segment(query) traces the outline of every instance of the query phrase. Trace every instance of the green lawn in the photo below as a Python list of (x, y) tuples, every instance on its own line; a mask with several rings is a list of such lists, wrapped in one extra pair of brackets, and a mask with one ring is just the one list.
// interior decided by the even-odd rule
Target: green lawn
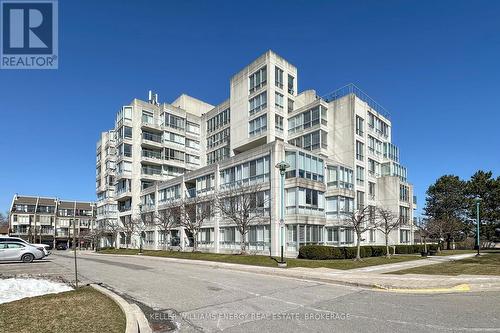
[[(273, 267), (277, 267), (277, 258), (273, 259), (268, 256), (254, 255), (220, 254), (211, 253), (167, 251), (155, 250), (144, 250), (142, 255), (151, 256), (199, 260), (220, 262), (251, 265)], [(370, 266), (400, 262), (414, 260), (419, 260), (420, 256), (402, 255), (397, 255), (389, 259), (382, 257), (373, 257), (365, 258), (361, 261), (347, 260), (317, 260), (297, 259), (287, 258), (288, 267), (297, 267), (320, 268), (320, 267), (345, 270)], [(139, 251), (136, 249), (109, 249), (98, 252), (105, 254), (123, 254), (136, 255)]]
[(440, 256), (445, 256), (461, 254), (474, 253), (478, 252), (476, 251), (478, 250), (443, 250), (439, 253), (435, 255)]
[(395, 272), (391, 272), (390, 274), (420, 274), (443, 275), (450, 275), (454, 276), (459, 275), (500, 275), (500, 252), (491, 252), (493, 253), (484, 254), (479, 257), (474, 257), (456, 261), (425, 266), (412, 268)]
[(125, 333), (125, 316), (121, 310), (115, 302), (91, 287), (83, 287), (77, 290), (22, 299), (17, 301), (0, 304), (0, 331), (7, 333), (30, 333), (75, 332), (98, 333), (104, 332), (115, 333)]

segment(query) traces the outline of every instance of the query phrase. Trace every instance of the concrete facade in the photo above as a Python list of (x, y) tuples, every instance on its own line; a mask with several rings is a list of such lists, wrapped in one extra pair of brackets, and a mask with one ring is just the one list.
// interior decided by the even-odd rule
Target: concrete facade
[[(285, 250), (287, 256), (295, 256), (302, 244), (354, 245), (356, 235), (345, 220), (349, 214), (366, 206), (388, 208), (401, 217), (403, 224), (390, 235), (390, 244), (412, 243), (413, 235), (413, 212), (416, 207), (412, 185), (408, 182), (406, 169), (400, 164), (398, 148), (392, 144), (391, 122), (385, 110), (366, 94), (353, 85), (345, 86), (322, 98), (312, 89), (298, 93), (298, 69), (273, 51), (268, 51), (230, 78), (230, 97), (216, 107), (183, 94), (172, 103), (159, 103), (157, 95), (151, 93), (147, 101), (134, 100), (118, 112), (114, 128), (102, 134), (98, 147), (97, 177), (98, 221), (113, 218), (119, 223), (144, 213), (162, 210), (169, 202), (199, 196), (213, 196), (228, 186), (228, 174), (232, 182), (259, 183), (266, 201), (265, 211), (270, 222), (256, 224), (246, 236), (250, 252), (278, 254), (280, 241), (280, 174), (275, 165), (285, 160), (290, 166), (286, 173), (284, 204), (285, 208)], [(213, 217), (204, 224), (198, 238), (201, 248), (207, 251), (224, 252), (238, 251), (241, 240), (234, 226), (215, 212)], [(132, 242), (132, 247), (144, 243), (146, 248), (161, 248), (164, 242), (184, 248), (192, 243), (183, 228), (178, 228), (170, 235), (161, 235), (158, 229), (150, 226), (140, 240), (137, 236)], [(367, 232), (363, 244), (384, 244), (383, 234), (375, 228)], [(115, 159), (115, 171), (108, 170), (109, 164), (102, 163), (106, 158)], [(108, 151), (103, 161), (104, 146), (115, 146), (115, 155)], [(104, 214), (112, 209), (98, 209), (116, 203), (116, 213)], [(114, 192), (110, 180), (103, 177), (113, 174)]]

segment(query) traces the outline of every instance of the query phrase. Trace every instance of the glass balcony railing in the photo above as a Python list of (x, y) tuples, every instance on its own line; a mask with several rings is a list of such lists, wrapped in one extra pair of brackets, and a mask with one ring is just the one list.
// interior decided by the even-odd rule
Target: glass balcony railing
[(160, 135), (155, 134), (146, 132), (143, 132), (142, 135), (143, 139), (146, 140), (155, 142), (160, 143), (162, 142), (162, 136)]
[(162, 156), (161, 152), (152, 151), (146, 150), (142, 150), (142, 156), (147, 158), (158, 159), (163, 159)]

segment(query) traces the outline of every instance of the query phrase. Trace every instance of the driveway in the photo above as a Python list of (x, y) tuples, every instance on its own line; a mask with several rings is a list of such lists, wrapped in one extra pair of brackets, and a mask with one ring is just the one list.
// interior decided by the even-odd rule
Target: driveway
[[(500, 311), (498, 307), (499, 292), (491, 292), (456, 294), (415, 295), (386, 293), (365, 289), (290, 278), (237, 271), (145, 257), (123, 257), (81, 253), (78, 259), (80, 278), (85, 282), (100, 282), (123, 294), (128, 298), (142, 303), (152, 309), (146, 314), (155, 324), (162, 321), (175, 324), (180, 332), (199, 331), (258, 332), (416, 332), (500, 332)], [(46, 263), (9, 265), (0, 264), (0, 273), (7, 274), (11, 271), (21, 273), (44, 270), (51, 274), (60, 274), (68, 277), (72, 276), (74, 262), (69, 252), (55, 253)]]

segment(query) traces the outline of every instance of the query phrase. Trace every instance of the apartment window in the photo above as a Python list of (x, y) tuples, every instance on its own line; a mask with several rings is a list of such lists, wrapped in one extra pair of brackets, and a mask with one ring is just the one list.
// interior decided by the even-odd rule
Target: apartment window
[(252, 93), (256, 90), (266, 85), (267, 79), (267, 73), (266, 66), (265, 66), (260, 69), (251, 75), (250, 74), (249, 81), (249, 92)]
[(185, 143), (186, 141), (184, 136), (171, 132), (165, 132), (164, 135), (164, 141), (168, 141), (174, 143), (176, 143), (180, 145), (185, 145)]
[(230, 153), (229, 147), (225, 146), (227, 147), (222, 147), (211, 152), (207, 154), (207, 164), (211, 164), (225, 159), (225, 158), (229, 157)]
[(407, 202), (409, 202), (409, 187), (405, 185), (401, 184), (400, 185), (400, 201)]
[(186, 124), (186, 131), (191, 133), (198, 134), (200, 133), (200, 126), (198, 124), (187, 121)]
[(326, 212), (327, 218), (335, 218), (344, 217), (354, 212), (354, 199), (349, 197), (341, 196), (335, 196), (331, 197), (326, 197)]
[(229, 185), (236, 182), (240, 184), (252, 183), (269, 181), (269, 174), (270, 162), (269, 156), (265, 156), (249, 162), (243, 163), (239, 165), (222, 170), (220, 173), (221, 188), (225, 185)]
[(370, 229), (369, 232), (369, 242), (372, 243), (376, 242), (376, 230), (374, 229)]
[(229, 123), (230, 121), (230, 110), (229, 108), (220, 112), (215, 116), (207, 120), (207, 132), (211, 132), (215, 131), (219, 128)]
[(357, 185), (361, 186), (364, 185), (364, 168), (360, 166), (356, 166), (356, 181)]
[(118, 149), (119, 149), (119, 155), (122, 156), (128, 157), (132, 157), (132, 145), (128, 144), (121, 144)]
[(356, 159), (360, 161), (363, 161), (364, 159), (364, 144), (362, 142), (358, 141), (356, 141)]
[(292, 99), (288, 98), (288, 102), (287, 106), (288, 112), (289, 113), (293, 112), (294, 108), (294, 101)]
[(409, 208), (404, 206), (400, 206), (399, 208), (399, 212), (401, 224), (408, 224), (410, 221), (410, 210)]
[(196, 140), (186, 138), (185, 142), (187, 147), (194, 149), (199, 149), (200, 147), (200, 142)]
[(364, 132), (364, 119), (358, 116), (356, 116), (356, 134), (362, 136), (363, 136)]
[(277, 92), (275, 92), (275, 106), (279, 109), (283, 110), (284, 108), (284, 96), (281, 94)]
[(324, 161), (320, 158), (301, 152), (287, 151), (286, 154), (286, 162), (289, 163), (290, 167), (286, 173), (286, 178), (298, 177), (318, 181), (323, 183), (324, 177)]
[(157, 143), (161, 143), (162, 141), (162, 136), (157, 134), (152, 133), (144, 131), (142, 134), (143, 139), (145, 140), (157, 142)]
[(364, 192), (360, 191), (357, 191), (356, 194), (357, 209), (360, 210), (362, 210), (364, 207), (365, 200), (364, 197)]
[(124, 131), (124, 138), (132, 138), (132, 128), (127, 126), (125, 126), (123, 127)]
[(264, 115), (250, 121), (249, 124), (249, 136), (253, 136), (261, 134), (267, 130), (267, 115)]
[(337, 188), (342, 188), (352, 190), (354, 185), (353, 182), (353, 170), (346, 167), (340, 166), (328, 166), (327, 170), (328, 170), (327, 186), (333, 186)]
[(277, 130), (282, 132), (283, 130), (283, 122), (284, 118), (278, 115), (275, 115), (275, 127)]
[(324, 192), (312, 189), (300, 187), (295, 188), (290, 188), (286, 189), (286, 214), (303, 214), (322, 215), (324, 211)]
[(159, 197), (159, 202), (161, 203), (177, 199), (181, 198), (180, 197), (180, 185), (175, 185), (158, 191)]
[(259, 112), (263, 110), (267, 107), (267, 93), (266, 91), (262, 93), (249, 100), (249, 114), (252, 115)]
[(408, 230), (400, 230), (400, 243), (409, 243), (410, 241), (410, 231)]
[(186, 163), (198, 165), (200, 164), (200, 157), (198, 156), (193, 155), (189, 154), (185, 154), (186, 162)]
[(185, 128), (185, 119), (174, 115), (169, 113), (165, 113), (165, 126), (171, 127), (176, 129), (180, 129), (184, 130)]
[(327, 234), (327, 242), (330, 243), (338, 243), (339, 241), (339, 228), (334, 228), (328, 227), (326, 228)]
[(275, 85), (280, 88), (282, 89), (283, 87), (283, 77), (284, 71), (279, 68), (275, 66)]
[(308, 110), (299, 114), (289, 119), (289, 134), (318, 125), (320, 122), (320, 115), (321, 117), (321, 122), (326, 125), (326, 113), (327, 111), (325, 107), (321, 106), (316, 107)]
[(368, 182), (368, 192), (371, 200), (374, 200), (375, 198), (375, 183), (371, 182)]
[(142, 113), (142, 123), (150, 124), (154, 124), (154, 119), (153, 114), (154, 113), (143, 110)]
[(294, 77), (290, 75), (288, 75), (288, 93), (293, 95), (294, 93)]
[(185, 161), (185, 153), (181, 151), (169, 148), (166, 148), (165, 151), (165, 159), (168, 160), (172, 160)]

